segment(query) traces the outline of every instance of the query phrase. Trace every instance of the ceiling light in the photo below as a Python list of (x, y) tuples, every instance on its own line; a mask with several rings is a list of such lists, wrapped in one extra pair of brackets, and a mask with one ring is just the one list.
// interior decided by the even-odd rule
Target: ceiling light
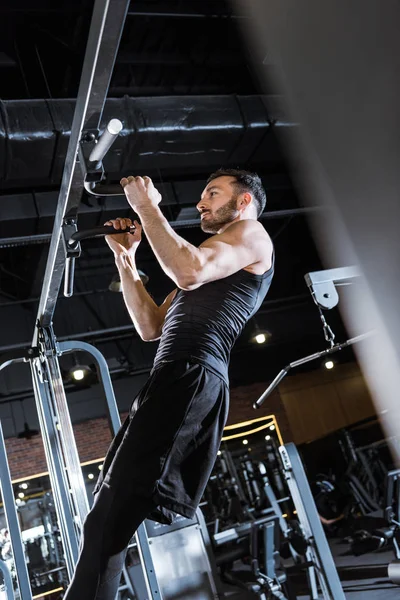
[(272, 431), (275, 430), (275, 425), (272, 425), (268, 428)]
[(256, 343), (261, 345), (266, 343), (270, 339), (271, 335), (268, 331), (262, 331), (258, 329), (257, 329), (250, 340), (254, 343)]
[(266, 342), (266, 335), (264, 333), (260, 333), (255, 336), (255, 340), (258, 344), (262, 344)]
[(265, 440), (268, 441), (272, 438), (270, 437), (272, 436), (268, 435), (266, 437), (265, 435)]
[(246, 439), (245, 439), (241, 442), (245, 445), (249, 444), (248, 443), (248, 440)]
[(334, 368), (334, 362), (330, 360), (328, 361), (326, 361), (324, 365), (326, 369), (330, 370)]
[(88, 476), (89, 479), (94, 479), (94, 474), (93, 473), (89, 473)]
[(18, 497), (21, 499), (25, 497), (25, 494), (23, 492), (19, 492), (21, 493), (18, 493)]
[(81, 382), (87, 378), (92, 372), (90, 367), (87, 365), (75, 364), (69, 371), (69, 375), (71, 379), (75, 382)]

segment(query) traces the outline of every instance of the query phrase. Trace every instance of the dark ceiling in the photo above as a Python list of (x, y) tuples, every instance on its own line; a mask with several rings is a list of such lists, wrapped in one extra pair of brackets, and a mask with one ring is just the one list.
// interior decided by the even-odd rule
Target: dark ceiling
[[(233, 385), (270, 380), (282, 366), (304, 355), (323, 349), (325, 344), (317, 310), (305, 285), (303, 274), (323, 268), (309, 230), (306, 213), (295, 190), (287, 160), (281, 146), (280, 132), (295, 126), (282, 116), (274, 89), (260, 89), (256, 69), (241, 32), (242, 16), (233, 14), (229, 2), (220, 1), (132, 0), (110, 86), (106, 113), (123, 119), (125, 129), (104, 165), (112, 182), (130, 173), (151, 175), (163, 193), (163, 211), (180, 234), (196, 246), (205, 238), (197, 223), (194, 207), (208, 174), (220, 166), (240, 166), (260, 173), (268, 194), (268, 206), (262, 220), (276, 246), (276, 273), (271, 290), (255, 319), (250, 323), (236, 345), (232, 356), (231, 375)], [(78, 87), (93, 2), (89, 0), (3, 0), (0, 13), (0, 296), (1, 352), (30, 343), (33, 331), (53, 223), (72, 114)], [(58, 338), (83, 338), (97, 345), (107, 358), (129, 373), (149, 368), (156, 346), (140, 341), (132, 329), (121, 296), (107, 289), (115, 270), (111, 254), (102, 239), (82, 243), (83, 253), (76, 266), (75, 295), (70, 300), (60, 296), (53, 321)], [(108, 201), (83, 194), (79, 217), (79, 229), (100, 225), (109, 218), (130, 214), (124, 201)], [(145, 239), (138, 252), (138, 266), (150, 276), (148, 290), (159, 303), (174, 287), (157, 264)], [(336, 309), (326, 315), (340, 340), (347, 336)], [(255, 327), (269, 331), (269, 342), (261, 347), (249, 341)], [(339, 356), (339, 360), (353, 359), (350, 349)], [(317, 363), (306, 368), (320, 368)]]

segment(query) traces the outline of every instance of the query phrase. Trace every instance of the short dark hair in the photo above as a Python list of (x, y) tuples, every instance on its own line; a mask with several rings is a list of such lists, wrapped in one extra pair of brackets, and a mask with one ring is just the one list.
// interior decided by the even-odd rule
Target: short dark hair
[(232, 183), (238, 194), (248, 192), (252, 194), (257, 212), (257, 217), (258, 219), (263, 212), (266, 204), (266, 194), (260, 178), (257, 174), (249, 171), (239, 169), (229, 168), (225, 169), (221, 168), (211, 174), (207, 180), (207, 184), (219, 177), (226, 176), (234, 177), (237, 181)]

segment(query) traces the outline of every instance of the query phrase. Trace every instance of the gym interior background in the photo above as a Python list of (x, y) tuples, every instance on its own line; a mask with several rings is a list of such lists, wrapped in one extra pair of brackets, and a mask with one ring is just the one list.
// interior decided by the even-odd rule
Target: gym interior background
[[(332, 544), (346, 594), (378, 597), (373, 580), (389, 595), (396, 592), (383, 569), (392, 558), (393, 530), (376, 516), (385, 506), (385, 475), (394, 467), (371, 398), (351, 346), (334, 355), (329, 370), (325, 360), (317, 360), (292, 371), (256, 413), (252, 406), (281, 368), (297, 359), (326, 348), (320, 316), (304, 280), (304, 274), (326, 268), (316, 248), (308, 220), (326, 218), (324, 206), (304, 207), (296, 189), (284, 142), (286, 134), (298, 125), (287, 117), (279, 94), (260, 85), (255, 57), (246, 42), (241, 26), (245, 17), (223, 0), (181, 2), (169, 0), (131, 2), (105, 106), (103, 122), (116, 115), (124, 124), (124, 129), (103, 162), (110, 183), (129, 173), (150, 175), (163, 195), (162, 210), (181, 236), (197, 246), (204, 238), (195, 207), (208, 175), (217, 168), (243, 166), (260, 174), (269, 200), (261, 220), (273, 239), (276, 251), (276, 273), (269, 295), (236, 344), (230, 364), (231, 404), (229, 427), (273, 414), (275, 421), (266, 418), (255, 431), (234, 429), (245, 434), (224, 443), (222, 450), (240, 458), (263, 448), (272, 456), (281, 440), (297, 444), (322, 518), (340, 520), (325, 527)], [(21, 351), (30, 345), (40, 295), (93, 4), (92, 0), (48, 2), (44, 0), (4, 0), (0, 12), (0, 355)], [(59, 341), (81, 339), (94, 345), (105, 355), (122, 417), (150, 371), (157, 344), (141, 342), (130, 321), (119, 290), (113, 258), (103, 239), (93, 239), (82, 242), (82, 255), (76, 263), (74, 296), (66, 298), (60, 294), (54, 318), (54, 330)], [(35, 597), (62, 598), (55, 589), (58, 575), (42, 575), (62, 566), (62, 549), (42, 541), (56, 525), (29, 368), (18, 363), (0, 372), (0, 415), (19, 514)], [(90, 492), (111, 438), (104, 399), (91, 356), (81, 352), (59, 358), (85, 481)], [(89, 197), (84, 192), (79, 210), (79, 228), (95, 228), (114, 216), (131, 216), (124, 198)], [(156, 302), (161, 302), (174, 286), (162, 272), (144, 238), (138, 252), (138, 265)], [(258, 502), (250, 493), (240, 498), (241, 510), (225, 516), (227, 523), (245, 521)], [(349, 337), (337, 307), (324, 315), (339, 342)], [(202, 508), (213, 528), (219, 508), (211, 491)], [(362, 554), (362, 564), (375, 565), (374, 575), (365, 573), (353, 556)], [(358, 520), (373, 513), (378, 522), (358, 524)], [(4, 513), (0, 512), (0, 528), (6, 528)]]

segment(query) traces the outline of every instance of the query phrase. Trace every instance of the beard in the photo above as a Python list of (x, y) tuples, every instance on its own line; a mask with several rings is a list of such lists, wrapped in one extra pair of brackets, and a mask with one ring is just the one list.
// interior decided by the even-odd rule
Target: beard
[(215, 234), (225, 225), (229, 224), (238, 216), (239, 212), (237, 209), (237, 196), (232, 196), (230, 200), (223, 206), (216, 210), (214, 214), (201, 221), (201, 227), (202, 231), (206, 233)]

